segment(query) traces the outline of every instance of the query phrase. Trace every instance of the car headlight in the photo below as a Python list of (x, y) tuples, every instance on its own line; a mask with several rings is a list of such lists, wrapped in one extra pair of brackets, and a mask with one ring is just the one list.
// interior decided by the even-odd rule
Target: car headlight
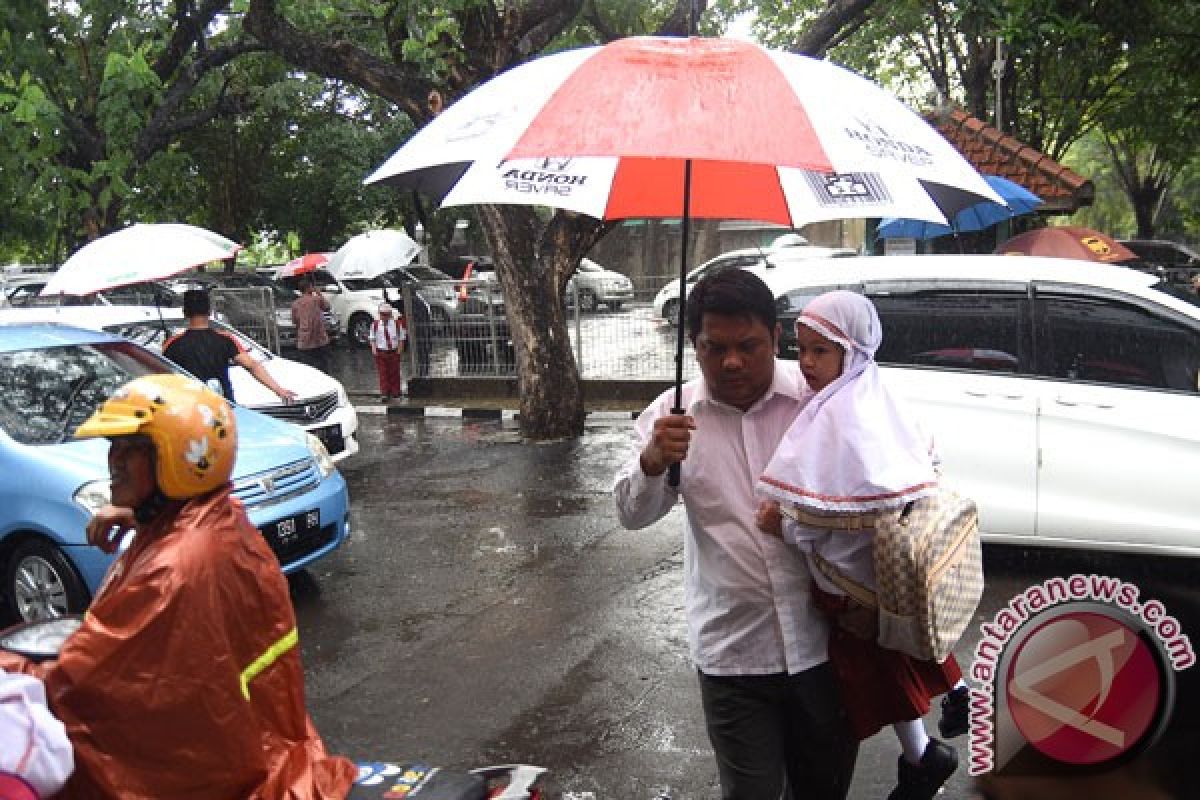
[(323, 478), (327, 477), (332, 474), (335, 468), (332, 460), (327, 450), (321, 441), (315, 436), (311, 434), (306, 434), (306, 440), (310, 451), (321, 473)]
[(84, 484), (77, 489), (73, 495), (73, 500), (86, 510), (90, 515), (94, 515), (102, 508), (111, 502), (111, 483), (107, 480), (96, 480)]

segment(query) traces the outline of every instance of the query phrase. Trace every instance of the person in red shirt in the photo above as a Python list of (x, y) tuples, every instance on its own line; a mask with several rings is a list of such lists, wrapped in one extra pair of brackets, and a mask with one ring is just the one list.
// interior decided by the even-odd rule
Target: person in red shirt
[(320, 292), (311, 278), (305, 277), (301, 283), (302, 295), (292, 302), (291, 316), (297, 330), (297, 349), (300, 360), (326, 373), (330, 372), (329, 356), (330, 338), (325, 326), (323, 312), (329, 310), (329, 303)]
[(236, 419), (228, 402), (196, 380), (175, 373), (139, 377), (120, 389), (74, 433), (77, 438), (108, 437), (112, 504), (98, 511), (87, 527), (89, 542), (111, 553), (132, 529), (134, 541), (114, 562), (79, 629), (66, 640), (56, 660), (36, 664), (14, 653), (0, 652), (0, 668), (34, 675), (44, 682), (50, 709), (63, 723), (75, 752), (75, 771), (60, 796), (68, 798), (243, 800), (342, 800), (350, 789), (357, 770), (348, 760), (328, 754), (306, 711), (297, 629), (286, 582), (274, 554), (249, 520), (230, 483), (237, 443)]

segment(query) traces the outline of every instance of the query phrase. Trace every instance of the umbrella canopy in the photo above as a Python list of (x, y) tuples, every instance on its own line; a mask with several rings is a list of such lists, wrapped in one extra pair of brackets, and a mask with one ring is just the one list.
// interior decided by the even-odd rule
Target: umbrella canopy
[(161, 279), (209, 262), (233, 258), (242, 246), (208, 229), (190, 225), (189, 224), (136, 224), (88, 243), (75, 252), (50, 279), (42, 290), (41, 295), (84, 295), (124, 285)]
[(332, 254), (324, 252), (305, 254), (288, 262), (279, 271), (277, 277), (291, 277), (313, 271), (328, 263)]
[(1066, 258), (1108, 263), (1125, 261), (1136, 258), (1136, 254), (1106, 234), (1085, 227), (1075, 226), (1059, 226), (1032, 230), (1018, 235), (1002, 243), (994, 252), (1007, 255), (1033, 255)]
[(408, 265), (419, 254), (420, 246), (401, 230), (376, 230), (354, 236), (333, 254), (326, 266), (329, 273), (340, 279), (369, 279), (388, 271)]
[(877, 239), (899, 238), (930, 239), (953, 234), (980, 231), (1011, 218), (1032, 212), (1045, 203), (1040, 197), (1014, 182), (1000, 176), (984, 175), (984, 179), (1004, 202), (982, 201), (966, 208), (956, 214), (947, 225), (917, 219), (899, 218), (884, 218), (877, 228)]
[(683, 216), (685, 165), (691, 168), (687, 210), (692, 218), (764, 220), (795, 227), (818, 220), (851, 217), (905, 216), (939, 222), (981, 199), (1002, 200), (940, 134), (899, 101), (872, 82), (830, 63), (730, 39), (631, 37), (604, 46), (570, 50), (522, 64), (475, 89), (418, 132), (365, 181), (384, 181), (430, 194), (447, 204), (504, 203), (547, 205), (607, 219)]

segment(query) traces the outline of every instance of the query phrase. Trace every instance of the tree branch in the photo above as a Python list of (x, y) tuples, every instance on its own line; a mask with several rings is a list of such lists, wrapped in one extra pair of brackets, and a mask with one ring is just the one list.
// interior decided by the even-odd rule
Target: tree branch
[(415, 65), (393, 63), (377, 57), (344, 39), (332, 40), (305, 32), (288, 22), (278, 11), (274, 0), (251, 0), (243, 26), (269, 49), (277, 53), (293, 65), (326, 77), (348, 81), (397, 105), (418, 124), (431, 118), (433, 114), (425, 101), (435, 86), (430, 80), (419, 74)]
[(833, 40), (845, 26), (857, 21), (877, 0), (830, 0), (826, 8), (802, 33), (791, 48), (791, 52), (804, 54), (819, 58), (824, 56)]
[(168, 88), (161, 101), (139, 134), (133, 150), (136, 163), (143, 163), (154, 153), (166, 146), (172, 136), (209, 121), (220, 113), (239, 113), (247, 108), (245, 101), (239, 98), (234, 106), (220, 97), (211, 110), (218, 113), (209, 114), (205, 112), (184, 117), (177, 117), (178, 112), (192, 96), (196, 86), (204, 76), (244, 54), (264, 50), (260, 43), (243, 40), (203, 53), (184, 67)]
[(151, 67), (162, 83), (166, 83), (169, 77), (177, 71), (193, 47), (203, 47), (205, 40), (205, 32), (217, 14), (229, 4), (229, 0), (204, 0), (200, 7), (190, 13), (182, 4), (177, 5), (176, 25), (169, 42)]

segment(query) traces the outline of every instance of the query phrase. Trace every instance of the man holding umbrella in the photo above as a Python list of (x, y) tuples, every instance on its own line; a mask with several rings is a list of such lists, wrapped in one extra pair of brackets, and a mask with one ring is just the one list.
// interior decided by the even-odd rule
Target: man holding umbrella
[[(795, 362), (776, 361), (779, 329), (772, 292), (759, 278), (744, 270), (731, 270), (699, 281), (688, 299), (687, 328), (703, 376), (682, 387), (682, 414), (671, 413), (675, 390), (666, 391), (637, 419), (634, 449), (618, 476), (614, 491), (620, 521), (626, 528), (640, 529), (660, 520), (682, 498), (685, 509), (685, 580), (690, 649), (697, 670), (707, 727), (717, 760), (725, 800), (800, 797), (822, 800), (846, 797), (859, 747), (848, 722), (826, 654), (828, 626), (810, 602), (810, 576), (802, 560), (782, 540), (759, 535), (754, 518), (759, 502), (753, 486), (801, 408), (806, 386)], [(667, 478), (668, 466), (679, 463), (682, 476), (676, 488)]]

